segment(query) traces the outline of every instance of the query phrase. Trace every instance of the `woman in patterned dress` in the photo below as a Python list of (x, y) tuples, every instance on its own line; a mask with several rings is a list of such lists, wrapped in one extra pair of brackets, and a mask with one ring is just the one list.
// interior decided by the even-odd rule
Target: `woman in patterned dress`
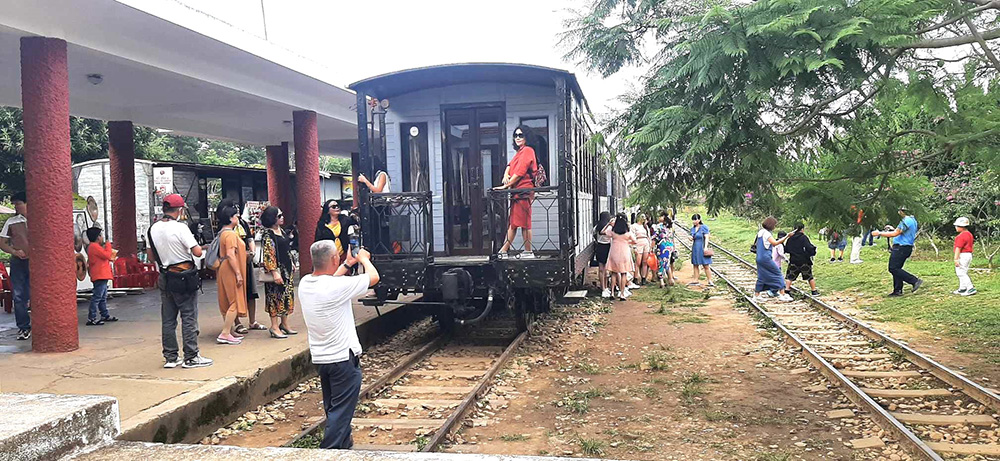
[(657, 273), (659, 281), (659, 286), (663, 289), (665, 280), (668, 285), (674, 285), (671, 257), (674, 250), (674, 231), (672, 227), (672, 222), (668, 215), (664, 211), (659, 218), (659, 222), (652, 227), (652, 237), (655, 244), (657, 258), (658, 262)]
[(284, 220), (281, 210), (273, 206), (269, 206), (261, 214), (260, 218), (262, 226), (266, 227), (262, 235), (263, 259), (263, 268), (273, 276), (273, 282), (264, 282), (265, 300), (265, 309), (271, 318), (270, 337), (278, 339), (283, 339), (290, 335), (297, 334), (297, 331), (291, 330), (287, 324), (287, 316), (293, 312), (294, 304), (293, 270), (290, 252), (289, 240), (283, 232), (282, 227)]

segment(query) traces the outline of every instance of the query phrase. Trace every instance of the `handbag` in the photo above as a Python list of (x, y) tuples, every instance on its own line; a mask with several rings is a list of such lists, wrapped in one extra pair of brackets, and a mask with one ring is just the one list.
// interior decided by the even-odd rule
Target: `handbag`
[(706, 248), (703, 253), (705, 257), (710, 257), (714, 256), (714, 252), (712, 249), (708, 248)]
[(257, 271), (257, 281), (265, 283), (274, 283), (275, 279), (271, 271), (266, 270), (264, 267), (260, 267), (256, 269)]

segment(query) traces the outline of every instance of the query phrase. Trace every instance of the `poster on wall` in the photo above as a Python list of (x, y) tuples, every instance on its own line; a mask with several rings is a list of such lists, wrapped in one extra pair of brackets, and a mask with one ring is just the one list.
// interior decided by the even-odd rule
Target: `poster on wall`
[(347, 199), (352, 198), (354, 194), (353, 185), (353, 178), (349, 177), (342, 177), (342, 198)]
[(246, 201), (243, 212), (243, 219), (249, 223), (253, 229), (255, 234), (263, 229), (260, 223), (260, 216), (263, 210), (269, 206), (269, 202), (265, 201)]
[(241, 190), (242, 202), (246, 203), (254, 200), (253, 193), (253, 188), (250, 186), (242, 186)]
[(153, 167), (153, 174), (154, 200), (154, 210), (157, 215), (162, 214), (162, 203), (164, 198), (168, 195), (174, 193), (173, 184), (173, 171), (172, 167)]

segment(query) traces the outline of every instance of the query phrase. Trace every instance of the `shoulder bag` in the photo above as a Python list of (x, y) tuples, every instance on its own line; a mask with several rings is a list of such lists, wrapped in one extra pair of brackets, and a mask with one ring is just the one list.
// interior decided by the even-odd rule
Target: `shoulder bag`
[[(158, 264), (160, 272), (164, 279), (166, 290), (174, 293), (185, 294), (193, 293), (199, 290), (202, 286), (202, 282), (196, 265), (194, 260), (169, 266), (164, 265), (160, 258), (154, 242), (151, 236), (151, 226), (147, 233), (147, 238), (154, 256)], [(192, 267), (185, 269), (180, 265), (189, 263)]]

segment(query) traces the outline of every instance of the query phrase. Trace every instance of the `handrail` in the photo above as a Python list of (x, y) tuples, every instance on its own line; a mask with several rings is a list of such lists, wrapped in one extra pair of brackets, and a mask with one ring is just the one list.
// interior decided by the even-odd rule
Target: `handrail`
[(503, 195), (517, 193), (537, 192), (541, 192), (558, 191), (561, 187), (557, 185), (553, 185), (551, 186), (547, 186), (532, 188), (510, 189), (490, 189), (488, 192), (489, 195)]

